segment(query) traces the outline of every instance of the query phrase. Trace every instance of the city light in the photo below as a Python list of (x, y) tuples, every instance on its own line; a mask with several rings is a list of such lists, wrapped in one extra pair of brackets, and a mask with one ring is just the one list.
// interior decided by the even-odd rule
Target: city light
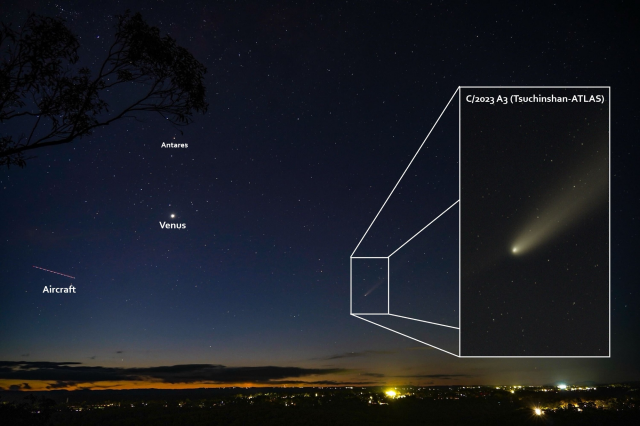
[(566, 390), (567, 386), (566, 384), (561, 384), (557, 386), (559, 387), (558, 388), (561, 390)]
[(395, 398), (396, 396), (396, 392), (393, 390), (389, 390), (385, 392), (387, 396), (392, 397), (390, 398)]
[(539, 408), (535, 408), (534, 410), (535, 414), (539, 416), (543, 414), (542, 410)]

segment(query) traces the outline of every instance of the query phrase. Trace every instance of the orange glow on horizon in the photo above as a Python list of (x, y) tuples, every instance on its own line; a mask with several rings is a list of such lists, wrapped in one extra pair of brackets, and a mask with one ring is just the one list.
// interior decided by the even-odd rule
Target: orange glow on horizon
[[(20, 386), (19, 391), (26, 392), (48, 391), (59, 390), (73, 391), (78, 390), (123, 390), (146, 389), (157, 389), (176, 390), (209, 388), (213, 389), (239, 387), (243, 388), (286, 387), (290, 388), (305, 387), (337, 387), (354, 386), (348, 383), (344, 383), (333, 385), (321, 385), (294, 383), (232, 383), (216, 384), (204, 382), (180, 383), (171, 383), (152, 381), (110, 381), (78, 383), (65, 387), (59, 387), (53, 388), (49, 386), (56, 386), (56, 381), (22, 380), (0, 380), (0, 389), (9, 390), (12, 385)], [(24, 388), (24, 384), (28, 384), (29, 388)]]

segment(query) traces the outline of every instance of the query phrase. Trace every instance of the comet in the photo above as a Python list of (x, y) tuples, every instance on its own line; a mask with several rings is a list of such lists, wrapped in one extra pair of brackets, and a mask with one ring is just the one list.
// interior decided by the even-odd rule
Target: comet
[(554, 194), (542, 208), (537, 208), (535, 212), (531, 214), (520, 233), (515, 236), (510, 248), (511, 254), (517, 256), (524, 254), (536, 248), (576, 225), (581, 217), (585, 216), (602, 205), (608, 198), (608, 158), (600, 155), (597, 161), (591, 161), (577, 170), (559, 184)]
[(387, 281), (384, 279), (380, 279), (377, 284), (376, 284), (367, 291), (364, 295), (365, 297), (369, 295), (371, 293), (384, 282)]
[(75, 279), (75, 277), (58, 272), (50, 270), (36, 266), (32, 266), (35, 268), (46, 271), (52, 273), (64, 276), (70, 278)]

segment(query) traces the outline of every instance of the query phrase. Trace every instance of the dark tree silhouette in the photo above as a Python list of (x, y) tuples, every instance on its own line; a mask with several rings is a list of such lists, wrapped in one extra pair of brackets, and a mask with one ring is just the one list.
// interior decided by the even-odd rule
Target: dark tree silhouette
[[(37, 148), (67, 143), (92, 133), (95, 129), (125, 118), (137, 118), (143, 112), (156, 112), (176, 126), (190, 124), (194, 112), (207, 112), (203, 79), (207, 69), (169, 35), (161, 37), (158, 28), (149, 26), (139, 14), (127, 13), (117, 16), (116, 36), (95, 77), (88, 68), (73, 68), (79, 59), (77, 52), (80, 46), (77, 38), (65, 25), (64, 20), (30, 14), (19, 32), (4, 24), (0, 30), (0, 45), (3, 51), (0, 66), (0, 124), (14, 119), (24, 131), (18, 135), (0, 135), (0, 165), (24, 167), (28, 158), (24, 153)], [(129, 99), (125, 104), (112, 109), (104, 98), (113, 95), (117, 88), (128, 93), (118, 99)]]

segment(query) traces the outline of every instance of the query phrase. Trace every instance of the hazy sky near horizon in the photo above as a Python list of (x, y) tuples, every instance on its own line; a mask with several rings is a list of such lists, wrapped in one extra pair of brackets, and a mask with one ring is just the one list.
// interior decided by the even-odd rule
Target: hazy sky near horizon
[[(93, 68), (105, 55), (114, 34), (114, 16), (128, 8), (173, 37), (207, 67), (206, 85), (209, 110), (181, 132), (156, 116), (143, 116), (144, 121), (117, 122), (71, 144), (36, 150), (24, 169), (0, 170), (0, 234), (2, 241), (0, 270), (0, 387), (67, 388), (228, 385), (233, 384), (540, 384), (561, 382), (607, 382), (639, 379), (637, 331), (638, 311), (636, 250), (638, 159), (637, 101), (631, 92), (638, 33), (629, 5), (615, 1), (599, 7), (520, 3), (497, 7), (443, 2), (287, 2), (105, 1), (86, 5), (63, 1), (5, 1), (0, 11), (1, 22), (19, 25), (29, 12), (62, 17), (79, 37), (81, 64)], [(595, 85), (612, 87), (611, 215), (612, 355), (611, 359), (457, 359), (349, 316), (349, 256), (458, 85)], [(77, 294), (42, 294), (43, 286), (63, 287), (75, 285)], [(457, 192), (457, 181), (441, 181), (437, 189)], [(187, 229), (162, 229), (159, 222), (184, 223)], [(187, 143), (189, 148), (161, 148), (162, 143)], [(37, 266), (70, 275), (73, 279), (32, 268)], [(113, 103), (125, 102), (132, 94), (116, 94)], [(20, 131), (11, 124), (2, 124), (3, 131)]]

